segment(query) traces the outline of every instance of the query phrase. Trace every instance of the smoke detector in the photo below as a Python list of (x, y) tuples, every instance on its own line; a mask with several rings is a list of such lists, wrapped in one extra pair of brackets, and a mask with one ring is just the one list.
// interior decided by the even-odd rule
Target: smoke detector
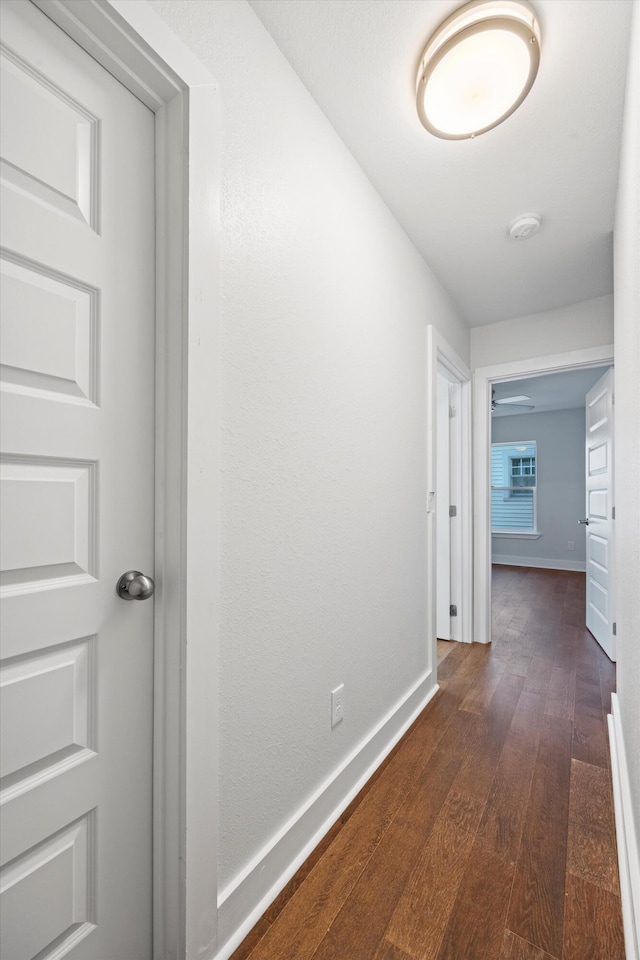
[(535, 214), (528, 214), (517, 217), (510, 225), (509, 234), (512, 240), (524, 240), (529, 238), (537, 232), (541, 224), (541, 218)]

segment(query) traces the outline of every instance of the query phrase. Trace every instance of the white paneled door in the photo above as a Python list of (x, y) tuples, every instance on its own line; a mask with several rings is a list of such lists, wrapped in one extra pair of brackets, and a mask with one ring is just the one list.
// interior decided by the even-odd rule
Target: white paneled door
[(7, 960), (148, 960), (151, 956), (153, 599), (131, 602), (116, 595), (118, 577), (131, 568), (153, 576), (154, 346), (154, 115), (35, 7), (23, 0), (2, 3), (1, 258), (2, 281), (1, 434), (2, 549), (1, 554), (1, 780), (0, 955)]
[(452, 502), (450, 494), (450, 401), (449, 397), (450, 387), (449, 383), (442, 374), (438, 372), (437, 385), (436, 441), (437, 445), (436, 478), (436, 591), (437, 595), (436, 612), (436, 634), (438, 639), (452, 640), (450, 608), (451, 602), (451, 522), (449, 514), (449, 507)]
[(613, 414), (614, 407), (613, 369), (609, 369), (587, 394), (586, 404), (586, 623), (588, 628), (610, 658), (615, 661), (615, 648), (613, 598)]

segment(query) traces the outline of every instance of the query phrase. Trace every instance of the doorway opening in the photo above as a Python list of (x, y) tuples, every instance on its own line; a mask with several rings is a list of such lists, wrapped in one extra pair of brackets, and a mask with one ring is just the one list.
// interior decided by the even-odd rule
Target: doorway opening
[[(560, 557), (554, 568), (553, 557), (544, 557), (544, 548), (554, 540), (556, 530), (543, 541), (536, 513), (540, 491), (536, 475), (541, 465), (535, 461), (540, 452), (531, 453), (530, 444), (534, 437), (520, 435), (517, 428), (531, 431), (533, 411), (525, 408), (533, 405), (537, 413), (551, 413), (551, 407), (559, 402), (549, 394), (549, 405), (544, 410), (544, 400), (531, 404), (534, 387), (550, 389), (552, 374), (572, 374), (565, 381), (579, 390), (586, 386), (585, 393), (613, 362), (613, 345), (477, 369), (475, 373), (474, 476), (475, 487), (474, 612), (474, 640), (481, 642), (491, 641), (491, 582), (492, 560), (496, 557), (518, 566), (528, 559), (532, 567), (579, 570), (588, 557), (579, 549), (584, 527), (577, 522), (585, 518), (584, 480), (567, 517), (561, 515), (554, 551), (563, 543), (564, 557)], [(502, 514), (503, 525), (511, 524), (511, 530), (492, 532), (492, 481), (501, 470), (502, 480), (506, 469), (506, 482), (493, 484), (508, 489), (493, 493), (493, 497), (516, 492), (511, 505), (518, 501), (520, 513)], [(525, 448), (528, 464), (518, 462), (519, 453), (497, 455), (492, 479), (492, 440)], [(492, 413), (492, 407), (521, 407), (521, 413)], [(550, 455), (565, 460), (564, 453), (553, 439)], [(574, 518), (577, 523), (569, 528), (565, 525)], [(522, 480), (519, 475), (528, 472), (528, 478)], [(492, 422), (497, 424), (493, 438)], [(585, 441), (582, 433), (581, 446), (583, 451)], [(572, 517), (577, 509), (581, 517)], [(574, 418), (577, 422), (581, 415), (577, 413)]]

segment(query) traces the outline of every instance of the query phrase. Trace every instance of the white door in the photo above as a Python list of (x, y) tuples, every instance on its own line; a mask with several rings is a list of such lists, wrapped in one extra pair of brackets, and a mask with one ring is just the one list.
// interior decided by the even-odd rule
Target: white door
[[(462, 535), (460, 523), (460, 510), (462, 498), (462, 476), (460, 420), (458, 413), (461, 403), (461, 383), (450, 381), (440, 367), (437, 376), (436, 449), (437, 460), (436, 469), (436, 631), (438, 639), (461, 641), (462, 637), (460, 610), (460, 602), (462, 591)], [(453, 606), (454, 616), (450, 615)]]
[(615, 661), (615, 642), (613, 630), (613, 452), (613, 369), (609, 369), (587, 394), (586, 403), (586, 625), (609, 657)]
[(450, 615), (451, 593), (451, 576), (450, 525), (449, 508), (451, 503), (450, 494), (450, 454), (449, 381), (438, 371), (437, 382), (436, 446), (436, 590), (436, 628), (437, 638), (443, 640), (451, 640), (451, 619)]
[(462, 493), (462, 443), (461, 424), (462, 388), (459, 382), (449, 381), (449, 503), (453, 510), (449, 520), (449, 540), (450, 602), (455, 608), (455, 614), (450, 620), (450, 638), (455, 641), (462, 641), (462, 580), (463, 548), (461, 518), (463, 500)]
[(153, 601), (129, 602), (115, 595), (119, 575), (132, 568), (153, 575), (154, 339), (154, 119), (153, 114), (29, 2), (2, 2), (1, 265), (2, 269), (1, 466), (2, 511), (1, 782), (0, 956), (7, 959), (146, 960), (151, 956), (152, 639)]

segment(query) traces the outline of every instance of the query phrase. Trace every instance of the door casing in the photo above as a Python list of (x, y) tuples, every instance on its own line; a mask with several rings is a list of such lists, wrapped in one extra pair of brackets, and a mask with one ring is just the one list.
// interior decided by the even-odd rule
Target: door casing
[(154, 957), (161, 960), (214, 955), (217, 950), (217, 676), (219, 572), (218, 555), (218, 470), (219, 402), (210, 384), (218, 382), (220, 110), (218, 86), (210, 74), (148, 5), (134, 0), (32, 0), (36, 5), (156, 114), (156, 540), (155, 553), (156, 593), (154, 655)]
[(474, 490), (474, 642), (491, 642), (491, 560), (490, 461), (491, 425), (491, 393), (493, 385), (500, 382), (516, 380), (550, 373), (613, 364), (615, 347), (612, 344), (479, 368), (474, 371), (474, 417), (473, 442)]

